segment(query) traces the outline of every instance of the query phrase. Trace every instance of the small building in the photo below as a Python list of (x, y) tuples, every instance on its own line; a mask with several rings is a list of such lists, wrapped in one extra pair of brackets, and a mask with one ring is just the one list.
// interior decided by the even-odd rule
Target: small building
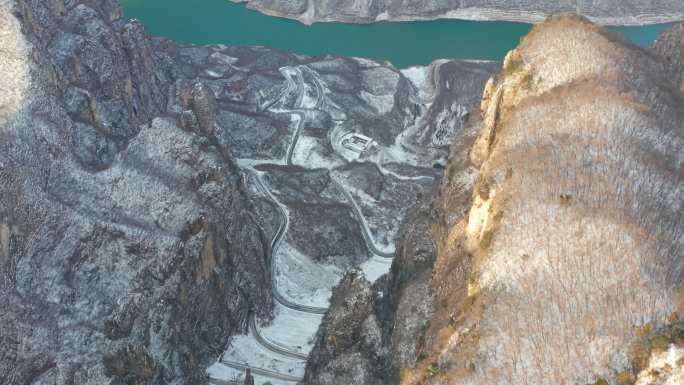
[(366, 151), (376, 143), (371, 138), (361, 134), (355, 133), (348, 133), (342, 137), (341, 144), (345, 148), (358, 153), (362, 153)]

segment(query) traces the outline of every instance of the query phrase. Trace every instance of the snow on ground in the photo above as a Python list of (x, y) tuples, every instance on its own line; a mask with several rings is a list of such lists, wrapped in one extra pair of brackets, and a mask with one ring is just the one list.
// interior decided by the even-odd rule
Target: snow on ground
[(274, 310), (275, 316), (273, 322), (268, 326), (256, 325), (261, 336), (272, 344), (289, 351), (307, 354), (313, 349), (314, 338), (322, 319), (323, 315), (307, 313), (288, 308), (278, 303), (277, 302)]
[(336, 122), (335, 127), (330, 131), (328, 135), (328, 139), (332, 146), (334, 152), (344, 158), (348, 162), (355, 161), (361, 157), (359, 153), (346, 148), (341, 144), (344, 137), (352, 131), (343, 129), (344, 125), (340, 122)]
[[(244, 379), (245, 371), (240, 369), (229, 367), (220, 363), (216, 363), (207, 369), (207, 373), (211, 379), (216, 379), (220, 381), (210, 381), (210, 384), (222, 385), (221, 381), (234, 381), (240, 384), (244, 384)], [(261, 385), (269, 383), (273, 385), (291, 385), (296, 384), (293, 382), (285, 381), (259, 375), (252, 373), (255, 381), (255, 385)]]
[(362, 214), (363, 218), (364, 226), (371, 236), (374, 244), (377, 249), (388, 253), (394, 253), (395, 249), (395, 241), (404, 213), (399, 213), (381, 205), (381, 203), (365, 192), (359, 189), (346, 187), (353, 197)]
[(371, 106), (381, 115), (391, 112), (394, 106), (394, 94), (387, 94), (375, 95), (371, 93), (361, 90), (360, 95), (361, 99)]
[(291, 122), (295, 125), (295, 129), (294, 134), (290, 137), (287, 152), (284, 157), (283, 161), (287, 162), (287, 157), (290, 152), (293, 151), (297, 144), (295, 141), (297, 138), (298, 133), (301, 129), (302, 119), (303, 119), (302, 115), (296, 113), (291, 115)]
[(389, 20), (389, 16), (388, 12), (384, 11), (386, 12), (382, 12), (377, 15), (375, 21), (382, 21)]
[(254, 337), (250, 335), (239, 335), (233, 337), (228, 348), (224, 353), (221, 359), (222, 362), (234, 363), (267, 370), (291, 376), (303, 377), (306, 361), (287, 357), (271, 351), (260, 345)]
[(308, 168), (325, 168), (329, 169), (343, 165), (342, 162), (337, 156), (331, 159), (329, 154), (324, 154), (326, 150), (317, 138), (301, 135), (293, 151), (292, 164)]
[(385, 274), (389, 272), (392, 262), (393, 258), (387, 258), (378, 256), (374, 256), (374, 257), (361, 264), (360, 268), (363, 272), (366, 278), (369, 282), (373, 283), (380, 277)]
[[(464, 105), (454, 102), (448, 108), (442, 109), (434, 120), (438, 128), (432, 134), (430, 141), (432, 146), (448, 146), (456, 135), (455, 131), (459, 126), (455, 125), (454, 121), (461, 120), (469, 113), (469, 109)], [(423, 140), (426, 135), (425, 133), (420, 140)]]
[[(344, 183), (347, 178), (339, 174), (334, 177), (353, 199), (350, 203), (356, 207), (356, 211), (361, 212), (361, 224), (365, 232), (369, 235), (374, 247), (384, 253), (395, 253), (395, 248), (394, 241), (402, 219), (402, 213), (396, 213), (380, 206), (378, 202), (372, 197), (363, 191)], [(372, 213), (369, 217), (368, 213)]]
[(391, 170), (387, 169), (381, 165), (378, 165), (378, 167), (383, 176), (388, 176), (388, 175), (400, 180), (406, 181), (429, 180), (434, 180), (435, 176), (432, 174), (409, 176), (401, 175)]
[[(277, 248), (273, 257), (274, 271), (274, 283), (279, 294), (289, 301), (305, 306), (328, 308), (332, 291), (346, 271), (334, 265), (317, 263), (283, 240)], [(307, 355), (311, 351), (315, 336), (322, 319), (322, 315), (297, 311), (276, 303), (274, 320), (269, 324), (256, 324), (259, 335), (269, 346)], [(352, 198), (352, 203), (361, 214), (360, 223), (376, 248), (384, 253), (395, 253), (394, 240), (405, 211), (390, 202), (377, 201), (366, 193), (351, 186), (342, 185)], [(260, 344), (253, 334), (234, 336), (222, 358), (223, 362), (249, 366), (293, 377), (303, 377), (305, 361), (279, 354)], [(308, 168), (325, 168), (331, 170), (342, 165), (344, 161), (358, 160), (360, 155), (341, 146), (341, 138), (348, 132), (339, 121), (335, 126), (328, 134), (334, 153), (330, 154), (320, 139), (300, 134), (296, 143), (292, 143), (292, 134), (282, 138), (295, 146), (291, 150), (293, 164)], [(379, 148), (370, 155), (366, 153), (361, 158), (376, 162), (384, 175), (397, 178), (398, 183), (409, 183), (433, 177), (419, 175), (403, 176), (382, 167), (383, 163), (401, 163), (414, 166), (431, 167), (436, 154), (411, 147), (412, 139), (421, 134), (419, 122), (404, 130), (390, 147)], [(368, 68), (366, 84), (371, 92), (361, 91), (361, 98), (384, 115), (394, 107), (394, 92), (399, 75), (391, 69), (378, 67), (378, 63), (358, 58), (359, 64)], [(315, 83), (306, 83), (299, 68), (285, 67), (280, 70), (286, 78), (288, 91), (298, 90), (302, 92), (298, 108), (308, 109), (316, 107), (318, 95)], [(417, 87), (419, 99), (428, 104), (435, 92), (431, 67), (414, 67), (400, 71)], [(391, 269), (392, 259), (375, 255), (358, 266), (369, 281), (374, 282)], [(243, 381), (245, 370), (233, 368), (217, 363), (208, 369), (208, 375), (217, 379)], [(251, 168), (262, 163), (285, 164), (287, 157), (276, 160), (239, 159), (238, 164), (244, 168)], [(256, 384), (291, 385), (295, 383), (253, 373)], [(295, 130), (299, 130), (303, 112), (272, 109), (274, 112), (291, 113), (291, 121)], [(250, 190), (259, 193), (256, 183)], [(340, 110), (338, 117), (345, 117), (344, 111)], [(392, 193), (387, 199), (397, 199)], [(287, 208), (281, 204), (281, 208), (288, 214)], [(336, 180), (345, 181), (341, 174)], [(377, 73), (387, 75), (378, 78)]]
[(372, 60), (360, 57), (352, 57), (360, 66), (365, 67), (376, 67), (380, 65), (381, 64), (377, 62)]
[(255, 374), (253, 374), (255, 385), (262, 385), (266, 384), (275, 385), (292, 385), (296, 384), (295, 382), (285, 381), (276, 379), (269, 377), (262, 376)]
[(301, 105), (297, 107), (304, 109), (313, 109), (316, 107), (318, 100), (317, 90), (315, 85), (311, 85), (307, 83), (302, 80), (302, 84), (303, 90), (301, 101)]
[(242, 383), (244, 379), (244, 371), (236, 369), (223, 365), (217, 361), (207, 369), (208, 376), (212, 379), (216, 379), (226, 381), (234, 381)]
[(429, 100), (433, 98), (435, 93), (435, 89), (431, 77), (432, 70), (431, 66), (415, 66), (400, 70), (400, 71), (415, 87), (417, 89), (419, 98), (425, 100)]
[[(243, 158), (235, 160), (241, 168), (246, 169), (253, 168), (259, 165), (265, 164), (286, 165), (285, 160), (261, 159), (252, 159)], [(258, 172), (260, 171), (255, 171)]]
[(277, 291), (292, 302), (306, 306), (329, 307), (329, 300), (333, 289), (342, 277), (344, 271), (336, 266), (317, 263), (307, 256), (301, 253), (285, 241), (279, 247), (274, 257)]
[(219, 52), (215, 52), (208, 56), (212, 61), (220, 63), (226, 65), (231, 65), (236, 63), (240, 60), (238, 58), (229, 56), (225, 54)]
[(432, 167), (436, 160), (444, 157), (443, 151), (434, 150), (423, 148), (419, 151), (411, 152), (407, 151), (415, 146), (407, 139), (416, 137), (421, 134), (418, 129), (418, 123), (416, 125), (409, 127), (397, 136), (392, 146), (383, 148), (381, 152), (377, 157), (377, 164), (390, 163), (403, 163), (411, 166), (422, 167)]

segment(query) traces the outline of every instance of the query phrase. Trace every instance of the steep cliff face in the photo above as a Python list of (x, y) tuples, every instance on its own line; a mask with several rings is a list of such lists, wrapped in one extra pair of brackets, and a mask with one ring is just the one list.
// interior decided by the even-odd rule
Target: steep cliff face
[[(248, 317), (267, 335), (291, 321), (288, 309), (327, 305), (327, 293), (345, 270), (357, 264), (376, 277), (390, 265), (370, 250), (391, 248), (408, 203), (435, 184), (452, 138), (498, 63), (446, 61), (400, 71), (386, 63), (327, 55), (313, 58), (261, 47), (200, 46), (182, 45), (160, 38), (148, 39), (139, 24), (122, 20), (116, 1), (4, 0), (0, 2), (0, 285), (0, 305), (9, 310), (0, 315), (0, 384), (203, 384), (206, 369), (220, 354), (224, 363), (236, 360), (224, 351), (243, 343), (249, 354), (270, 348), (246, 334)], [(384, 285), (371, 289), (367, 280), (355, 279), (349, 288), (365, 290), (359, 316), (340, 320), (365, 320), (368, 310), (378, 308), (379, 317), (388, 314), (387, 306), (399, 306), (409, 315), (413, 307), (377, 299), (376, 292), (391, 293)], [(382, 353), (351, 362), (378, 364), (353, 379), (386, 378), (392, 356)], [(365, 346), (377, 347), (388, 337), (385, 318), (364, 323)], [(344, 140), (355, 133), (374, 139), (370, 151), (356, 151)], [(424, 321), (416, 315), (401, 328), (409, 344)], [(229, 371), (222, 365), (218, 381), (242, 377), (245, 359)], [(279, 271), (289, 301), (272, 306)], [(356, 349), (356, 336), (329, 353), (333, 356)], [(272, 360), (250, 355), (248, 364), (264, 365)], [(297, 359), (309, 341), (293, 341)], [(280, 241), (286, 243), (277, 257), (271, 248)], [(254, 382), (264, 384), (263, 371), (254, 372)], [(289, 268), (310, 260), (313, 269)], [(431, 254), (435, 244), (421, 234)], [(401, 356), (415, 360), (415, 348)], [(286, 369), (275, 378), (294, 376)], [(303, 359), (292, 364), (304, 368)]]
[(421, 352), (425, 345), (425, 331), (434, 312), (434, 292), (429, 282), (436, 253), (435, 243), (431, 239), (430, 229), (436, 212), (423, 200), (413, 209), (401, 231), (402, 237), (397, 249), (397, 261), (393, 263), (391, 272), (374, 284), (369, 283), (359, 272), (351, 271), (336, 288), (327, 314), (317, 335), (317, 340), (307, 365), (304, 384), (331, 385), (339, 383), (365, 385), (398, 383), (400, 368), (412, 367), (421, 356)]
[(502, 1), (498, 0), (434, 0), (416, 1), (394, 0), (372, 1), (322, 0), (309, 1), (305, 0), (284, 1), (271, 0), (232, 0), (247, 2), (249, 7), (259, 10), (267, 14), (296, 19), (307, 24), (323, 21), (337, 21), (355, 23), (368, 23), (386, 20), (419, 20), (445, 18), (480, 20), (504, 20), (534, 22), (542, 21), (546, 16), (566, 12), (575, 12), (584, 15), (601, 24), (638, 24), (675, 21), (684, 19), (684, 5), (677, 0), (638, 1), (602, 0), (577, 1), (573, 0), (545, 1), (523, 0)]
[[(604, 379), (617, 384), (643, 367), (643, 340), (654, 339), (662, 329), (680, 328), (676, 314), (681, 314), (682, 262), (682, 190), (684, 186), (684, 164), (680, 149), (684, 139), (682, 96), (673, 80), (672, 67), (652, 53), (632, 46), (577, 17), (552, 18), (534, 29), (506, 59), (500, 76), (488, 84), (483, 98), (481, 131), (470, 152), (470, 160), (478, 172), (467, 214), (460, 222), (444, 217), (438, 232), (439, 251), (432, 282), (438, 285), (454, 281), (453, 287), (436, 296), (456, 302), (437, 310), (435, 318), (450, 319), (447, 325), (431, 331), (435, 336), (429, 357), (403, 378), (401, 383), (462, 384), (587, 383)], [(461, 193), (448, 177), (442, 185), (440, 204), (450, 215), (453, 196)], [(447, 273), (447, 264), (456, 264), (461, 274)]]
[(228, 152), (213, 135), (212, 97), (195, 81), (181, 82), (182, 71), (167, 57), (157, 53), (137, 22), (124, 22), (116, 1), (4, 0), (0, 2), (0, 89), (0, 307), (0, 384), (141, 384), (202, 383), (204, 366), (216, 357), (230, 335), (243, 328), (249, 309), (267, 316), (270, 309), (270, 274), (266, 266), (267, 244)]

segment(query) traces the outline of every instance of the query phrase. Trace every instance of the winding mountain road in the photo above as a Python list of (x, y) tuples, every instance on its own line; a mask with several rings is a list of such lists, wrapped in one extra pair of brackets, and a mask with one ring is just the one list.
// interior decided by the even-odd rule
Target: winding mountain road
[(251, 332), (254, 336), (257, 341), (263, 346), (272, 351), (280, 354), (287, 357), (292, 358), (305, 360), (308, 358), (308, 354), (294, 352), (271, 342), (260, 334), (257, 326), (256, 317), (250, 317), (249, 327)]
[(241, 370), (251, 369), (251, 372), (255, 374), (273, 378), (276, 379), (291, 382), (298, 382), (302, 380), (302, 377), (295, 376), (283, 374), (278, 372), (266, 369), (255, 367), (245, 364), (237, 363), (229, 361), (220, 361), (220, 364), (230, 367), (234, 369)]
[(275, 280), (276, 272), (275, 256), (278, 248), (282, 242), (285, 234), (289, 226), (289, 216), (283, 206), (272, 193), (263, 183), (260, 176), (254, 170), (250, 170), (254, 177), (257, 184), (257, 188), (263, 192), (272, 202), (278, 208), (281, 218), (281, 223), (276, 233), (271, 242), (270, 263), (272, 286), (272, 292), (275, 299), (284, 306), (294, 310), (316, 314), (325, 314), (328, 308), (320, 307), (316, 307), (298, 304), (291, 301), (286, 298), (278, 291), (277, 284)]
[(341, 190), (352, 207), (355, 214), (363, 229), (362, 234), (364, 238), (365, 242), (372, 253), (384, 258), (393, 258), (395, 253), (384, 252), (376, 247), (371, 237), (370, 229), (362, 213), (360, 208), (357, 204), (353, 197), (349, 192), (340, 182), (333, 178), (331, 178), (334, 182), (337, 187)]
[[(262, 109), (269, 109), (294, 89), (298, 91), (295, 107), (285, 113), (298, 116), (299, 120), (286, 154), (286, 165), (293, 166), (293, 154), (299, 139), (300, 133), (304, 123), (307, 111), (318, 109), (323, 105), (324, 94), (323, 87), (319, 82), (313, 70), (305, 66), (299, 67), (289, 67), (281, 69), (288, 82), (284, 91), (273, 101), (266, 104)], [(327, 313), (327, 308), (303, 305), (295, 303), (287, 299), (279, 292), (276, 277), (276, 268), (275, 257), (289, 227), (289, 215), (283, 204), (277, 199), (266, 185), (257, 171), (251, 167), (247, 167), (247, 173), (253, 177), (259, 191), (276, 206), (281, 217), (279, 226), (270, 244), (270, 265), (272, 284), (272, 294), (276, 301), (287, 308), (302, 312), (321, 315)], [(386, 260), (393, 257), (393, 253), (384, 252), (378, 249), (373, 242), (369, 227), (360, 209), (351, 195), (342, 184), (333, 178), (331, 178), (349, 202), (356, 216), (362, 227), (362, 234), (367, 246), (372, 253)], [(272, 352), (288, 358), (306, 360), (309, 355), (299, 352), (290, 350), (271, 342), (260, 334), (257, 322), (256, 316), (253, 312), (249, 321), (249, 330), (257, 342), (265, 348)], [(228, 367), (239, 370), (250, 369), (255, 374), (289, 382), (300, 382), (302, 378), (266, 369), (255, 367), (242, 363), (228, 360), (222, 357), (219, 363)], [(316, 88), (316, 102), (314, 108), (302, 108), (305, 89), (302, 70), (309, 72)], [(212, 382), (217, 385), (228, 384), (240, 384), (233, 381), (229, 381), (211, 378)], [(291, 70), (295, 71), (294, 82)]]

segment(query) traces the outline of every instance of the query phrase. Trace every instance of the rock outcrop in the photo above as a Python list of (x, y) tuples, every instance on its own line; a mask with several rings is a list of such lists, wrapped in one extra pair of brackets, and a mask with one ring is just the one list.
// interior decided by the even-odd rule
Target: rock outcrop
[(216, 358), (230, 335), (243, 328), (250, 310), (269, 316), (271, 295), (266, 256), (269, 248), (229, 153), (214, 136), (211, 94), (199, 83), (190, 82), (188, 106), (174, 108), (194, 113), (197, 129), (180, 125), (181, 116), (173, 113), (175, 83), (183, 74), (168, 57), (159, 53), (138, 23), (124, 21), (116, 1), (6, 0), (0, 1), (0, 277), (0, 384), (136, 384), (203, 383), (206, 364)]
[[(250, 314), (267, 324), (272, 317), (271, 243), (283, 219), (276, 206), (254, 183), (251, 173), (261, 172), (274, 195), (290, 210), (292, 222), (285, 239), (296, 252), (309, 254), (316, 260), (344, 270), (370, 257), (362, 233), (390, 245), (409, 202), (435, 181), (448, 153), (448, 143), (462, 125), (488, 77), (499, 67), (497, 63), (440, 61), (429, 67), (400, 71), (386, 63), (331, 56), (313, 58), (261, 47), (195, 46), (177, 44), (162, 38), (149, 39), (136, 21), (125, 21), (115, 0), (0, 0), (0, 305), (8, 311), (0, 312), (0, 384), (203, 384), (206, 368), (223, 352), (231, 336), (246, 331)], [(373, 230), (365, 234), (349, 199), (332, 179), (332, 173), (340, 173), (353, 194), (370, 194), (377, 202), (356, 197)], [(373, 138), (378, 146), (364, 155), (340, 147), (342, 136), (357, 132)], [(385, 319), (366, 323), (367, 346), (378, 346), (385, 337)], [(337, 278), (325, 275), (305, 283), (317, 297), (321, 281)], [(389, 305), (372, 295), (361, 310)], [(407, 341), (422, 322), (417, 317), (406, 325)], [(354, 340), (330, 354), (356, 350)], [(252, 170), (249, 161), (277, 164)], [(235, 159), (247, 160), (248, 174)], [(312, 234), (322, 241), (304, 242)], [(412, 360), (417, 352), (411, 350), (405, 356)], [(389, 359), (383, 352), (376, 362)], [(255, 373), (253, 382), (264, 383)]]
[(231, 0), (239, 2), (246, 1), (249, 7), (270, 15), (296, 19), (306, 24), (317, 22), (334, 21), (353, 23), (368, 23), (387, 20), (427, 20), (445, 18), (476, 20), (502, 20), (532, 22), (541, 22), (546, 16), (567, 12), (574, 12), (588, 17), (598, 23), (621, 25), (673, 22), (684, 19), (684, 4), (677, 0), (638, 1), (604, 0), (579, 1), (573, 0), (544, 1), (526, 0), (499, 1), (495, 0), (429, 0), (413, 2), (399, 0), (389, 1), (302, 0), (285, 1), (273, 0)]
[(681, 90), (684, 90), (684, 24), (680, 24), (667, 30), (661, 34), (657, 40), (654, 47), (657, 53), (662, 56), (674, 73), (674, 80)]
[(307, 372), (303, 382), (307, 384), (332, 385), (341, 383), (350, 384), (379, 384), (383, 383), (379, 375), (386, 366), (386, 355), (376, 355), (382, 343), (382, 333), (373, 309), (375, 302), (376, 292), (360, 271), (352, 271), (347, 274), (334, 291), (331, 301), (331, 310), (326, 315), (317, 337), (316, 350), (312, 353), (307, 365)]
[(432, 199), (422, 199), (405, 220), (401, 231), (402, 235), (390, 273), (371, 285), (359, 272), (351, 271), (335, 289), (329, 310), (317, 335), (317, 341), (308, 361), (303, 385), (319, 385), (343, 383), (353, 385), (382, 385), (398, 383), (402, 368), (414, 366), (423, 356), (423, 351), (428, 344), (426, 333), (435, 309), (434, 290), (430, 284), (432, 271), (436, 256), (436, 245), (431, 236), (431, 227), (437, 211), (428, 203)]

